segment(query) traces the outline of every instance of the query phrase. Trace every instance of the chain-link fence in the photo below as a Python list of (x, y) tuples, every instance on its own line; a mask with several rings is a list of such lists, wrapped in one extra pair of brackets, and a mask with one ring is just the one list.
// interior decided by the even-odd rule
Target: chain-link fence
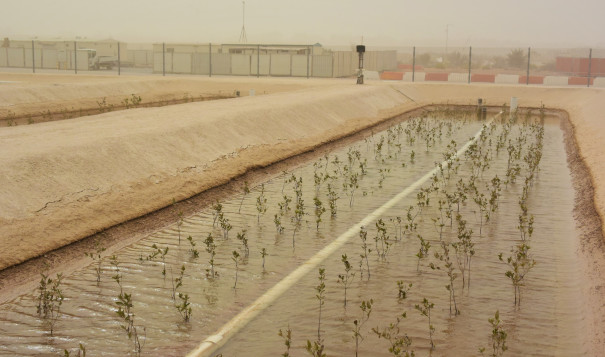
[(413, 81), (441, 81), (466, 83), (531, 84), (552, 85), (605, 86), (605, 49), (576, 48), (572, 49), (524, 48), (446, 47), (413, 47), (398, 50), (398, 70), (381, 74), (382, 79)]
[[(14, 40), (4, 39), (0, 48), (0, 66), (3, 71), (64, 72), (94, 74), (149, 74), (168, 75), (177, 74), (245, 76), (266, 76), (335, 78), (356, 76), (358, 68), (358, 55), (353, 47), (348, 50), (333, 50), (317, 44), (286, 45), (256, 44), (228, 44), (126, 43), (114, 41), (68, 41)], [(441, 81), (465, 83), (479, 83), (605, 86), (605, 49), (575, 48), (528, 48), (442, 47), (403, 47), (387, 50), (368, 47), (363, 59), (367, 79), (380, 78), (384, 80), (423, 81)]]
[[(357, 55), (355, 51), (333, 51), (318, 44), (313, 45), (229, 44), (196, 44), (162, 43), (147, 44), (137, 43), (124, 43), (113, 41), (18, 41), (5, 39), (0, 48), (0, 67), (6, 70), (41, 72), (106, 73), (114, 74), (133, 73), (176, 74), (251, 76), (328, 77), (345, 77), (354, 76), (357, 72)], [(370, 51), (366, 52), (366, 69), (375, 72), (395, 70), (397, 66), (396, 51)]]

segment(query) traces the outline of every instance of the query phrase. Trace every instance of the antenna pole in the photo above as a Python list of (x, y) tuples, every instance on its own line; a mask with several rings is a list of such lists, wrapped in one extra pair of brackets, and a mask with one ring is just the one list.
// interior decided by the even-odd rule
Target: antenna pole
[(245, 1), (242, 1), (243, 8), (242, 17), (242, 28), (241, 30), (239, 43), (247, 43), (247, 37), (245, 27)]

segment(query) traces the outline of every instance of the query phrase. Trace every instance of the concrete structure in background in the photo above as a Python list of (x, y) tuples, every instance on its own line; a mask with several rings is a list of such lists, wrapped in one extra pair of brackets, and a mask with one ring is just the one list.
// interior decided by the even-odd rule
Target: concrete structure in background
[[(0, 67), (23, 68), (32, 68), (32, 42), (34, 47), (35, 64), (36, 68), (48, 69), (69, 70), (75, 69), (76, 61), (78, 70), (89, 70), (88, 54), (89, 50), (95, 50), (97, 56), (112, 57), (118, 57), (118, 42), (114, 40), (107, 40), (93, 41), (78, 39), (65, 41), (59, 40), (13, 40), (5, 39), (0, 50)], [(120, 43), (121, 67), (151, 67), (153, 58), (152, 53), (152, 44), (132, 44)], [(74, 44), (77, 48), (78, 52), (76, 57), (74, 51)]]
[[(309, 45), (232, 44), (153, 44), (153, 50), (154, 60), (153, 73), (162, 73), (163, 54), (165, 57), (165, 73), (186, 74), (219, 75), (316, 77), (349, 77), (355, 75), (357, 70), (357, 55), (355, 51), (332, 51), (323, 47), (319, 44)], [(368, 51), (364, 57), (366, 69), (377, 72), (390, 71), (396, 69), (396, 51)], [(165, 46), (165, 53), (161, 52)]]

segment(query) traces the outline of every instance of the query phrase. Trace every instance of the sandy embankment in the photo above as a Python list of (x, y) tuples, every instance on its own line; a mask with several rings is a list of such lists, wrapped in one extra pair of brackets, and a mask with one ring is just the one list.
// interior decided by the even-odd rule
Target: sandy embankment
[(137, 109), (77, 119), (0, 129), (0, 149), (4, 154), (0, 159), (0, 238), (0, 269), (19, 263), (92, 234), (100, 230), (153, 211), (222, 183), (256, 166), (263, 166), (309, 149), (321, 142), (328, 141), (401, 112), (414, 104), (390, 88), (348, 85), (261, 96), (193, 103), (170, 107)]

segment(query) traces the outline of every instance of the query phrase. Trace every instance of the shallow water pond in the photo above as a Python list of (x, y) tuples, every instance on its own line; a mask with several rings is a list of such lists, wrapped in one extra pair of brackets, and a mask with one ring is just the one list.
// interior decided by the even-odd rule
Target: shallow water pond
[[(360, 264), (361, 240), (355, 236), (321, 264), (326, 273), (320, 332), (327, 355), (354, 355), (353, 321), (361, 318), (360, 301), (374, 299), (372, 314), (360, 331), (359, 355), (388, 356), (389, 342), (373, 333), (371, 328), (384, 329), (405, 312), (407, 317), (400, 321), (398, 337), (407, 336), (416, 355), (478, 355), (477, 348), (491, 346), (489, 320), (498, 309), (507, 337), (508, 355), (583, 356), (583, 316), (577, 267), (575, 263), (576, 235), (572, 213), (573, 191), (558, 120), (546, 119), (541, 160), (525, 198), (529, 218), (533, 214), (533, 234), (526, 241), (536, 265), (527, 273), (521, 291), (521, 306), (515, 306), (513, 286), (505, 274), (510, 268), (497, 257), (502, 252), (504, 260), (521, 238), (519, 227), (520, 201), (530, 170), (524, 159), (537, 141), (535, 127), (498, 119), (486, 128), (473, 157), (461, 155), (452, 168), (432, 178), (381, 215), (386, 230), (381, 239), (375, 222), (367, 226), (368, 259)], [(122, 291), (132, 295), (134, 323), (142, 343), (142, 355), (157, 356), (184, 355), (274, 285), (359, 221), (416, 181), (465, 144), (486, 123), (467, 118), (422, 118), (409, 120), (347, 148), (340, 149), (271, 180), (221, 204), (221, 211), (211, 207), (153, 234), (118, 252), (112, 265), (109, 256), (101, 259), (101, 280), (97, 285), (97, 262), (62, 279), (61, 290), (65, 297), (51, 335), (48, 321), (37, 314), (38, 294), (37, 290), (0, 306), (0, 355), (62, 355), (65, 348), (75, 352), (81, 342), (90, 356), (136, 355), (116, 312), (120, 286), (112, 277), (120, 274)], [(286, 350), (278, 331), (292, 328), (292, 356), (305, 355), (306, 340), (317, 341), (319, 307), (316, 290), (318, 273), (315, 268), (215, 352), (228, 356), (279, 355)], [(459, 316), (450, 312), (449, 280), (444, 263), (433, 255), (442, 252), (441, 242), (458, 242), (457, 204), (452, 207), (452, 219), (442, 216), (448, 195), (455, 193), (461, 181), (466, 187), (473, 181), (477, 191), (469, 190), (458, 211), (470, 230), (474, 253), (464, 286), (453, 246), (448, 245), (456, 276), (453, 284)], [(497, 175), (501, 181), (496, 210), (489, 212), (489, 221), (473, 197), (489, 199), (491, 181)], [(435, 305), (431, 312), (434, 350), (430, 350), (429, 321), (414, 307), (426, 298)], [(338, 282), (340, 274), (346, 274), (341, 255), (346, 254), (355, 274), (347, 288), (347, 303), (345, 308), (343, 284)], [(177, 293), (186, 294), (191, 307), (191, 319), (186, 322), (175, 306), (182, 303)], [(218, 276), (209, 277), (210, 258), (205, 241), (211, 233), (215, 247), (214, 268)], [(427, 257), (418, 262), (419, 235), (430, 244)], [(398, 297), (398, 280), (412, 285), (404, 299)], [(516, 181), (505, 184), (509, 167), (520, 166)], [(408, 207), (412, 206), (416, 230), (406, 229)], [(509, 145), (521, 148), (518, 158), (509, 163)], [(330, 214), (329, 191), (334, 191), (336, 215)], [(426, 192), (430, 203), (421, 208), (418, 192)], [(325, 210), (317, 223), (316, 196)], [(173, 289), (184, 265), (182, 286)], [(249, 254), (238, 235), (245, 231)], [(497, 147), (505, 129), (509, 132), (502, 147)], [(481, 169), (471, 161), (490, 163)], [(390, 247), (383, 257), (379, 256), (385, 244)], [(297, 221), (297, 191), (301, 194)], [(276, 215), (284, 232), (277, 232)], [(157, 251), (169, 248), (164, 258)], [(239, 254), (236, 268), (233, 251)], [(263, 265), (262, 248), (267, 252)]]

